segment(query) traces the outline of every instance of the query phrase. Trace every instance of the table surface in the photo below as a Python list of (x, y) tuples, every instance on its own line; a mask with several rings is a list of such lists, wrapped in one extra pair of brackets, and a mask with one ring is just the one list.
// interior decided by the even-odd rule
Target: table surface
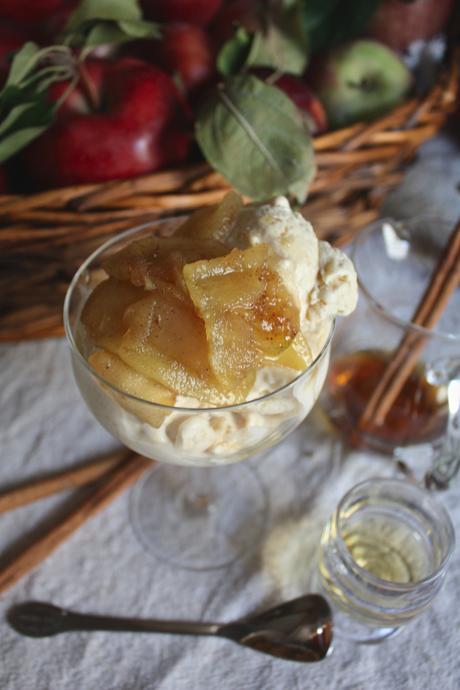
[[(345, 451), (326, 431), (317, 411), (296, 432), (269, 453), (249, 462), (267, 489), (270, 513), (262, 543), (247, 557), (224, 569), (207, 572), (185, 571), (163, 564), (145, 551), (135, 537), (129, 515), (130, 490), (86, 524), (39, 567), (0, 598), (0, 687), (4, 690), (154, 690), (192, 690), (202, 688), (229, 690), (302, 690), (306, 688), (341, 690), (430, 690), (436, 687), (451, 690), (460, 688), (460, 552), (457, 548), (443, 589), (432, 608), (394, 638), (378, 646), (358, 646), (337, 639), (333, 654), (320, 664), (304, 665), (276, 660), (220, 639), (97, 633), (68, 635), (39, 640), (20, 637), (9, 628), (3, 616), (12, 604), (29, 599), (50, 601), (76, 610), (135, 616), (228, 621), (306, 591), (315, 547), (323, 523), (345, 490), (365, 477), (392, 473), (391, 464), (378, 458)], [(86, 408), (73, 381), (67, 349), (62, 339), (0, 347), (0, 438), (1, 442), (0, 487), (31, 477), (37, 477), (116, 447), (116, 442), (98, 425)], [(460, 155), (446, 136), (425, 146), (419, 161), (409, 172), (400, 188), (388, 198), (387, 211), (398, 217), (429, 211), (451, 221), (460, 215)], [(0, 549), (1, 562), (70, 506), (75, 497), (66, 493), (1, 516)], [(460, 481), (440, 499), (448, 506), (456, 529), (460, 528)]]

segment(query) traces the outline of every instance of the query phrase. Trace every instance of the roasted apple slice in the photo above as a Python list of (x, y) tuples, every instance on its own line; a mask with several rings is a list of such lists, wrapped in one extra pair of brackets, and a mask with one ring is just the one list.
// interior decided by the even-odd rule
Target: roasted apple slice
[(126, 308), (135, 301), (142, 299), (145, 293), (142, 289), (136, 287), (131, 284), (110, 278), (99, 283), (90, 295), (84, 306), (81, 319), (92, 342), (97, 345), (102, 337), (112, 336), (121, 332), (123, 325), (123, 315)]
[(289, 293), (275, 270), (275, 258), (267, 244), (260, 244), (244, 250), (233, 249), (227, 256), (186, 265), (183, 270), (185, 282), (194, 305), (205, 323), (210, 352), (210, 359), (213, 370), (219, 381), (228, 389), (240, 384), (242, 380), (253, 380), (256, 368), (266, 360), (278, 358), (289, 346), (299, 330), (298, 312)]
[(157, 403), (164, 405), (173, 406), (175, 401), (175, 394), (165, 387), (135, 371), (121, 360), (118, 356), (103, 350), (92, 352), (88, 359), (90, 366), (106, 381), (125, 393), (148, 402), (141, 402), (126, 396), (108, 386), (104, 387), (108, 394), (113, 398), (125, 409), (143, 421), (155, 427), (159, 427), (170, 412), (161, 408), (157, 408), (147, 403)]
[(160, 289), (146, 292), (141, 300), (134, 303), (125, 310), (123, 318), (123, 333), (100, 341), (103, 347), (118, 356), (138, 373), (180, 394), (197, 398), (212, 404), (223, 404), (234, 401), (234, 395), (225, 394), (218, 384), (210, 366), (206, 334), (203, 321), (197, 314), (190, 300), (185, 300), (176, 287), (165, 285)]
[(198, 242), (193, 239), (175, 237), (161, 238), (151, 236), (133, 242), (106, 260), (103, 265), (105, 270), (110, 276), (119, 280), (129, 282), (135, 286), (142, 287), (148, 290), (159, 288), (165, 283), (175, 284), (183, 288), (182, 268), (186, 264), (201, 259), (207, 259), (221, 256), (228, 252), (228, 247), (213, 239), (202, 240)]
[(195, 239), (214, 239), (225, 243), (230, 235), (238, 215), (243, 207), (243, 201), (240, 195), (233, 191), (229, 191), (219, 204), (212, 205), (194, 212), (177, 230), (174, 236), (179, 237)]
[(312, 352), (310, 347), (304, 335), (299, 331), (288, 348), (272, 363), (276, 365), (288, 367), (299, 371), (303, 371), (309, 366), (313, 359)]

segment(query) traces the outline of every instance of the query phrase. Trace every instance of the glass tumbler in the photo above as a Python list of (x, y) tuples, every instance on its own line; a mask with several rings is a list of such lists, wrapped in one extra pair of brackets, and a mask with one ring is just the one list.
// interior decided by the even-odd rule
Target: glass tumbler
[[(338, 326), (332, 351), (331, 366), (322, 397), (322, 406), (331, 422), (352, 445), (369, 447), (378, 451), (391, 454), (398, 448), (428, 444), (439, 461), (449, 455), (454, 463), (460, 456), (460, 288), (454, 293), (435, 328), (430, 331), (413, 323), (411, 318), (424, 291), (451, 228), (431, 218), (425, 217), (402, 222), (387, 219), (376, 222), (363, 231), (354, 243), (352, 255), (359, 278), (360, 296), (357, 311)], [(362, 424), (362, 415), (387, 366), (402, 340), (409, 337), (417, 345), (421, 345), (416, 364), (392, 404), (383, 421)]]
[(415, 484), (399, 479), (371, 479), (356, 485), (343, 498), (323, 530), (314, 580), (314, 588), (326, 596), (332, 606), (334, 617), (334, 630), (337, 635), (358, 642), (378, 642), (395, 634), (399, 629), (428, 608), (442, 585), (455, 540), (453, 526), (445, 509), (430, 494)]

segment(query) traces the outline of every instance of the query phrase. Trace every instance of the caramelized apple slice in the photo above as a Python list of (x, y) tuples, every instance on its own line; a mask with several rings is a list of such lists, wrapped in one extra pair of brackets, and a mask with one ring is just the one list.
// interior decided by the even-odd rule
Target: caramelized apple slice
[(98, 344), (101, 337), (111, 336), (121, 332), (124, 311), (131, 304), (144, 296), (144, 291), (130, 284), (110, 278), (102, 282), (93, 290), (85, 304), (81, 318), (89, 336), (94, 344)]
[(106, 391), (125, 409), (143, 421), (155, 427), (159, 427), (169, 412), (148, 404), (148, 402), (171, 406), (175, 403), (175, 395), (165, 387), (138, 373), (124, 363), (119, 357), (104, 350), (93, 352), (89, 357), (88, 361), (92, 368), (106, 381), (128, 394), (147, 402), (140, 402), (123, 395), (107, 386)]
[(233, 401), (234, 396), (229, 397), (220, 390), (210, 367), (206, 334), (203, 322), (196, 313), (191, 302), (178, 294), (177, 287), (165, 285), (161, 290), (154, 290), (144, 293), (144, 298), (129, 306), (123, 315), (123, 334), (104, 339), (101, 343), (105, 348), (118, 356), (138, 373), (180, 394), (194, 397), (212, 404), (220, 404)]
[(161, 238), (152, 236), (133, 242), (106, 260), (103, 265), (106, 271), (110, 276), (119, 280), (129, 282), (136, 286), (151, 290), (159, 288), (166, 283), (175, 284), (183, 288), (182, 268), (186, 264), (201, 259), (207, 259), (220, 256), (228, 252), (228, 248), (221, 243), (212, 239), (197, 241), (191, 239), (171, 237)]
[(279, 357), (274, 360), (273, 365), (288, 367), (300, 371), (305, 370), (313, 360), (311, 349), (305, 337), (300, 331), (295, 337), (290, 345)]
[(233, 191), (229, 191), (225, 196), (220, 203), (196, 211), (188, 218), (186, 222), (177, 229), (174, 237), (179, 237), (197, 239), (214, 239), (225, 243), (229, 236), (232, 230), (237, 217), (243, 207), (243, 201), (239, 194)]
[(244, 250), (234, 249), (227, 256), (186, 265), (183, 270), (185, 282), (195, 307), (205, 322), (210, 351), (210, 360), (214, 373), (224, 386), (231, 388), (243, 379), (253, 380), (256, 367), (260, 366), (266, 358), (276, 358), (289, 347), (299, 328), (298, 311), (275, 269), (275, 260), (268, 245), (260, 244)]

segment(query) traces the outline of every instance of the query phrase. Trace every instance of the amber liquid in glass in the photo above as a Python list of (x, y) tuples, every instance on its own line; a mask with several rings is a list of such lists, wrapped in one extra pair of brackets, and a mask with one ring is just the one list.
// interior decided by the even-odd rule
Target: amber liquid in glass
[(358, 422), (367, 402), (380, 379), (391, 355), (381, 351), (365, 350), (339, 357), (332, 363), (326, 386), (327, 402), (332, 422), (348, 439), (354, 445), (366, 445), (378, 448), (412, 444), (430, 441), (443, 433), (447, 418), (447, 391), (445, 386), (435, 386), (428, 383), (422, 367), (417, 367), (406, 382), (385, 419), (384, 425), (368, 427), (361, 433), (358, 428)]

